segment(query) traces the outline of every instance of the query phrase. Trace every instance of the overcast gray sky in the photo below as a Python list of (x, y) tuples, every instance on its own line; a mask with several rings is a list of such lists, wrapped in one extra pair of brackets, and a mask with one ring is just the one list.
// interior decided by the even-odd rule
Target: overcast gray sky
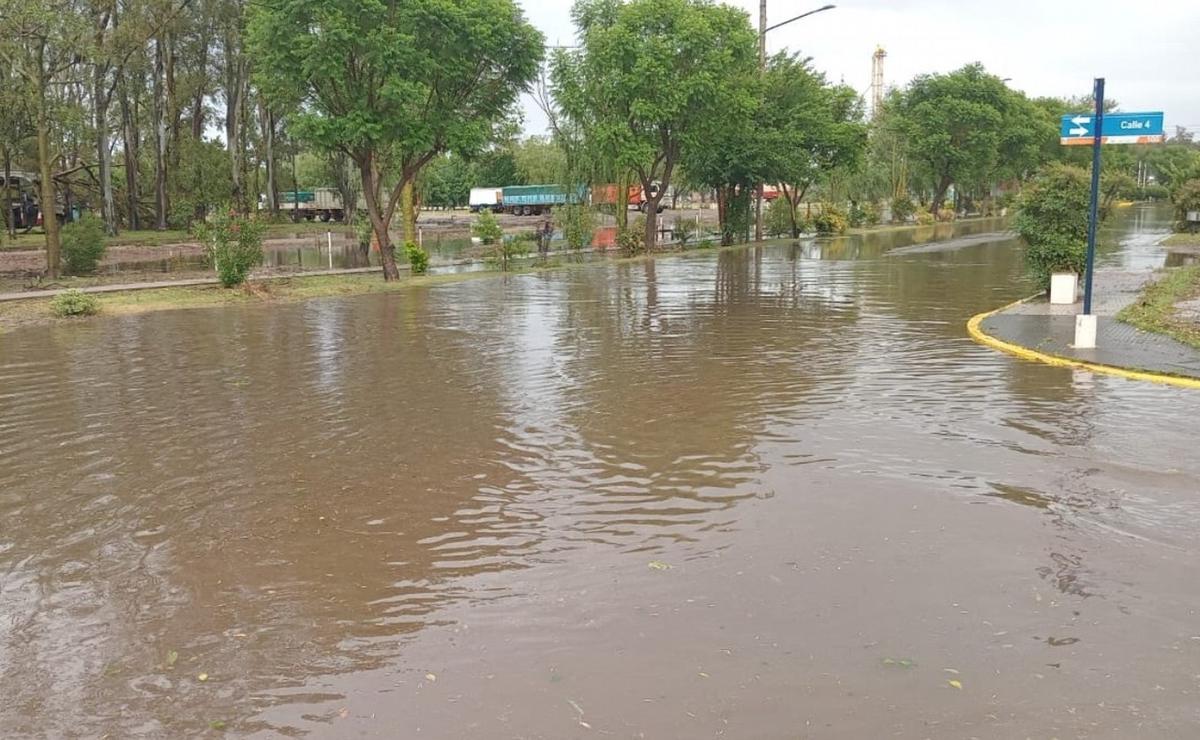
[[(1165, 111), (1168, 133), (1178, 124), (1200, 132), (1200, 0), (1160, 0), (1156, 2), (1133, 2), (1126, 0), (993, 0), (986, 2), (971, 0), (834, 0), (838, 7), (770, 33), (768, 51), (790, 50), (804, 52), (834, 81), (842, 81), (865, 93), (870, 83), (871, 57), (878, 44), (887, 50), (887, 84), (900, 87), (919, 73), (949, 71), (976, 60), (1032, 97), (1088, 94), (1095, 76), (1105, 76), (1108, 93), (1126, 111)], [(574, 31), (569, 15), (572, 0), (519, 0), (530, 20), (545, 33), (548, 43), (574, 43)], [(769, 0), (768, 22), (778, 22), (825, 4), (827, 0)], [(545, 130), (545, 119), (530, 100), (525, 101), (526, 131), (539, 134)], [(729, 4), (745, 9), (757, 26), (758, 0), (727, 0)]]

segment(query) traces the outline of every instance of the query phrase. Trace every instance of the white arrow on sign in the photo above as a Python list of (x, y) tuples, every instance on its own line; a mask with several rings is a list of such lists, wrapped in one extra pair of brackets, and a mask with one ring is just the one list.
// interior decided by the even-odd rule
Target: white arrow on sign
[(1070, 134), (1073, 136), (1086, 136), (1090, 131), (1086, 128), (1079, 127), (1081, 128), (1073, 128), (1069, 130)]
[(1075, 126), (1085, 126), (1091, 123), (1092, 119), (1091, 117), (1083, 116), (1077, 116), (1071, 119), (1071, 121)]

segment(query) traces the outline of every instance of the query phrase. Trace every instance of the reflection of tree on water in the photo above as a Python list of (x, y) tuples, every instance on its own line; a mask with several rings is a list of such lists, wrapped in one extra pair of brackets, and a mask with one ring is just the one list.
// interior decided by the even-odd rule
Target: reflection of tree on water
[[(484, 574), (522, 566), (537, 537), (525, 513), (511, 514), (498, 492), (519, 487), (496, 438), (496, 382), (452, 327), (458, 307), (434, 306), (448, 315), (433, 318), (422, 292), (356, 301), (351, 311), (338, 301), (245, 311), (185, 312), (98, 324), (93, 334), (20, 350), (57, 371), (38, 380), (53, 390), (54, 407), (26, 408), (40, 397), (29, 393), (2, 400), (6, 418), (43, 419), (22, 429), (34, 448), (56, 445), (60, 464), (47, 468), (32, 455), (24, 462), (7, 457), (0, 504), (7, 522), (0, 564), (5, 573), (6, 610), (31, 627), (0, 638), (3, 684), (10, 706), (25, 702), (59, 709), (36, 732), (64, 732), (84, 717), (120, 736), (136, 727), (180, 735), (205, 726), (211, 717), (246, 718), (265, 702), (297, 700), (283, 692), (318, 675), (380, 666), (402, 650), (395, 638), (419, 628), (456, 599), (482, 600), (504, 594), (489, 587)], [(219, 677), (223, 691), (181, 694), (167, 711), (159, 698), (199, 669)], [(179, 654), (177, 670), (162, 667), (169, 650)], [(69, 367), (89, 369), (87, 379), (67, 376)], [(36, 466), (40, 476), (21, 475), (22, 466)]]
[[(508, 377), (526, 399), (513, 423), (523, 429), (522, 440), (544, 436), (548, 443), (527, 452), (525, 471), (541, 490), (539, 505), (555, 513), (564, 538), (642, 549), (657, 541), (699, 541), (707, 531), (732, 525), (729, 518), (715, 515), (746, 496), (765, 495), (757, 449), (763, 436), (821, 386), (835, 383), (844, 369), (834, 354), (824, 357), (838, 326), (854, 319), (853, 314), (797, 293), (789, 265), (762, 260), (759, 252), (742, 250), (720, 253), (714, 278), (712, 261), (703, 259), (620, 265), (614, 271), (581, 271), (540, 287), (554, 291), (537, 301), (527, 295), (518, 305), (540, 307), (530, 325), (551, 327), (536, 340), (511, 324), (506, 330), (522, 340)], [(556, 358), (556, 373), (542, 372), (531, 386), (528, 357)]]

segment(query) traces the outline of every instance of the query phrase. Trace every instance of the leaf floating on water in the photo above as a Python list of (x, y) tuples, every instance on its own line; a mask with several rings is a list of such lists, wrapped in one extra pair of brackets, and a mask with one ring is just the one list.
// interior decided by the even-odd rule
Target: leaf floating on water
[(699, 676), (703, 678), (710, 678), (709, 674), (705, 672), (699, 672)]
[(344, 707), (338, 711), (339, 718), (343, 719), (347, 719), (350, 713), (348, 709)]
[(960, 690), (963, 688), (962, 683), (958, 680), (952, 679), (948, 681), (948, 685), (953, 688)]
[(436, 674), (432, 673), (425, 674), (425, 679), (431, 682), (436, 682), (437, 678)]
[(168, 651), (166, 658), (166, 668), (173, 668), (178, 659), (178, 654), (176, 650)]
[(209, 677), (207, 673), (201, 673), (197, 676), (197, 680), (201, 682), (205, 682), (207, 681)]
[(226, 722), (222, 720), (213, 720), (209, 722), (210, 729), (221, 731), (226, 728)]
[(655, 560), (656, 561), (651, 561), (648, 565), (649, 568), (656, 570), (663, 570), (663, 571), (672, 569), (671, 565), (661, 561)]
[(578, 721), (579, 726), (580, 726), (586, 729), (591, 729), (591, 725), (586, 722), (582, 720)]
[(898, 666), (905, 669), (910, 669), (916, 667), (915, 661), (909, 658), (902, 658), (898, 659), (890, 657), (885, 657), (882, 662), (885, 666)]
[(943, 668), (944, 672), (949, 673), (954, 675), (958, 675), (961, 673), (957, 670), (952, 668)]

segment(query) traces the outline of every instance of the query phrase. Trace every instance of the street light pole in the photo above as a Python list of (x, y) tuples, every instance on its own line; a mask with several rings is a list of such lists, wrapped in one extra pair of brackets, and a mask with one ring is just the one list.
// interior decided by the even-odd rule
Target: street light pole
[[(772, 26), (767, 26), (767, 0), (760, 0), (759, 33), (759, 61), (760, 75), (765, 76), (767, 64), (766, 41), (766, 36), (768, 32), (815, 14), (834, 9), (836, 5), (828, 4), (814, 10), (809, 11)], [(764, 235), (764, 226), (762, 206), (764, 198), (765, 183), (761, 182), (757, 186), (755, 210), (755, 241), (762, 242)]]
[[(767, 23), (767, 0), (760, 0), (759, 35), (759, 66), (760, 76), (765, 76), (766, 68), (766, 45)], [(756, 190), (755, 207), (755, 242), (763, 242), (764, 234), (764, 225), (762, 207), (764, 196), (764, 183), (760, 181)]]

